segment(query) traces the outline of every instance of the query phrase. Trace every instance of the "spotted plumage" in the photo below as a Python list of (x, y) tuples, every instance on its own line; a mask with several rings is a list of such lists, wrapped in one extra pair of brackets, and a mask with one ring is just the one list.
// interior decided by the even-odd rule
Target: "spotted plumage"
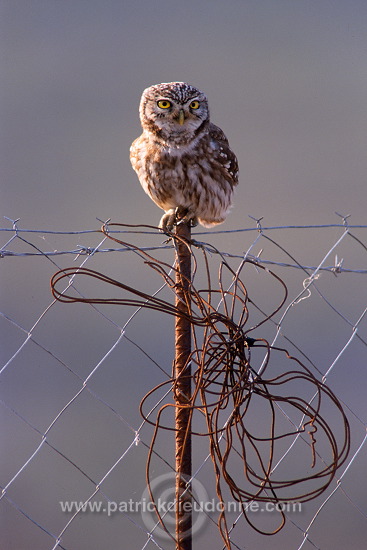
[(233, 188), (238, 184), (238, 165), (236, 157), (231, 150), (227, 139), (222, 130), (210, 122), (208, 104), (205, 94), (192, 86), (182, 82), (171, 82), (148, 87), (143, 93), (140, 104), (140, 118), (143, 129), (142, 135), (133, 142), (130, 152), (131, 163), (138, 176), (143, 189), (157, 205), (165, 211), (159, 225), (164, 230), (170, 230), (178, 220), (190, 221), (194, 226), (198, 221), (205, 227), (211, 227), (224, 221), (232, 204)]

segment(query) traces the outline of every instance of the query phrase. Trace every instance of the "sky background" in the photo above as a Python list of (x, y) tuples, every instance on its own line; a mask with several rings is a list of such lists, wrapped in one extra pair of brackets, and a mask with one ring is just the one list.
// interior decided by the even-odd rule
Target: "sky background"
[[(143, 192), (129, 162), (129, 145), (141, 133), (138, 110), (141, 92), (150, 85), (177, 80), (188, 82), (207, 93), (212, 121), (224, 130), (239, 160), (240, 180), (233, 209), (222, 230), (254, 228), (254, 219), (263, 218), (263, 226), (334, 224), (342, 220), (334, 212), (347, 216), (351, 224), (366, 225), (367, 185), (367, 3), (363, 0), (187, 0), (183, 2), (160, 0), (0, 0), (1, 90), (1, 214), (27, 229), (68, 231), (100, 228), (100, 220), (157, 225), (162, 213)], [(60, 365), (31, 343), (12, 361), (3, 380), (4, 401), (42, 432), (80, 386)], [(121, 423), (91, 397), (83, 395), (49, 434), (51, 442), (97, 480), (114, 462), (131, 439), (131, 431), (121, 434)], [(84, 378), (115, 342), (119, 332), (89, 308), (55, 304), (38, 326), (33, 336)], [(54, 503), (73, 494), (78, 501), (90, 493), (90, 486), (68, 465), (46, 448), (12, 486), (10, 497), (52, 532), (59, 532), (65, 521)], [(90, 381), (90, 386), (136, 428), (140, 423), (138, 402), (149, 389), (162, 380), (160, 373), (126, 340)], [(2, 311), (28, 331), (50, 302), (49, 279), (57, 268), (44, 258), (6, 258), (2, 263)], [(314, 296), (297, 306), (297, 315), (286, 324), (287, 334), (311, 353), (323, 373), (330, 365), (349, 336), (345, 323)], [(122, 535), (129, 548), (141, 548), (147, 537), (126, 520), (82, 517), (68, 530), (65, 548), (115, 548)], [(338, 499), (315, 527), (315, 543), (324, 550), (349, 548), (351, 530), (355, 550), (362, 549), (367, 533), (365, 518), (353, 507)], [(153, 351), (154, 359), (170, 371), (173, 334), (171, 319), (144, 312), (130, 327), (129, 337)], [(357, 343), (333, 377), (333, 389), (365, 419), (365, 348)], [(4, 462), (1, 484), (6, 484), (39, 444), (39, 437), (6, 409), (4, 446), (9, 457)], [(353, 324), (364, 309), (366, 284), (360, 275), (346, 279), (327, 274), (320, 279), (320, 287)], [(303, 264), (317, 266), (342, 231), (333, 229), (327, 232), (293, 232), (281, 235), (281, 244)], [(87, 264), (151, 293), (162, 283), (133, 257), (100, 255)], [(144, 487), (145, 447), (135, 448), (107, 482), (106, 492), (118, 501), (142, 492)], [(51, 539), (7, 504), (2, 518), (6, 523), (4, 547), (52, 549)], [(299, 548), (301, 532), (293, 527), (276, 538), (260, 538), (245, 525), (237, 540), (246, 540), (246, 548)], [(76, 245), (97, 246), (101, 235), (62, 238), (45, 234), (31, 241), (44, 250), (75, 249)], [(240, 254), (249, 248), (256, 234), (205, 235), (205, 241)], [(365, 461), (357, 460), (347, 481), (354, 502), (366, 512)], [(3, 319), (3, 365), (25, 340), (19, 330)], [(367, 269), (362, 247), (350, 241), (336, 251), (352, 269)], [(303, 273), (284, 273), (293, 298), (302, 289)], [(265, 299), (263, 280), (253, 271), (247, 278), (252, 293)], [(132, 312), (105, 308), (109, 316), (121, 326)], [(267, 242), (263, 257), (279, 261), (290, 260)], [(198, 541), (220, 549), (219, 537), (212, 528)], [(361, 440), (361, 425), (355, 422), (354, 450)], [(197, 443), (197, 465), (205, 456), (205, 445)], [(57, 258), (62, 267), (73, 265), (73, 257)], [(13, 243), (17, 251), (31, 251), (22, 243)], [(203, 480), (210, 487), (210, 472), (203, 471)], [(166, 440), (163, 446), (169, 456), (171, 442)], [(152, 239), (156, 245), (163, 241), (160, 235)], [(366, 243), (363, 231), (355, 234)], [(307, 511), (310, 520), (317, 506)], [(3, 228), (12, 224), (3, 218)]]
[(327, 223), (335, 221), (334, 211), (353, 216), (352, 221), (361, 223), (365, 213), (367, 157), (365, 153), (366, 133), (367, 55), (367, 7), (364, 1), (231, 1), (225, 4), (217, 0), (193, 2), (60, 1), (20, 1), (2, 3), (2, 129), (6, 135), (2, 148), (3, 160), (2, 177), (6, 184), (2, 199), (3, 215), (21, 218), (24, 226), (80, 229), (93, 224), (96, 217), (117, 219), (131, 223), (144, 220), (154, 224), (161, 214), (143, 194), (129, 162), (129, 145), (140, 133), (138, 106), (142, 90), (155, 83), (178, 80), (186, 81), (205, 91), (209, 99), (213, 122), (222, 127), (239, 159), (241, 175), (234, 211), (225, 228), (249, 225), (248, 215), (263, 216), (268, 224)]

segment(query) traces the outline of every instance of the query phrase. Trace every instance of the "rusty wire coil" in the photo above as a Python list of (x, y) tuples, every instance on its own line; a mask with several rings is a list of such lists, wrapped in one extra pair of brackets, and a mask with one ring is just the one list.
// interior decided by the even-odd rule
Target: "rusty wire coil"
[[(210, 256), (202, 245), (198, 250), (203, 259), (207, 283), (205, 288), (200, 290), (190, 281), (185, 299), (188, 306), (188, 318), (192, 327), (194, 347), (189, 358), (191, 365), (192, 396), (182, 407), (189, 408), (192, 419), (196, 413), (205, 418), (206, 431), (196, 432), (188, 425), (191, 435), (207, 438), (216, 479), (216, 491), (221, 507), (218, 519), (218, 526), (226, 548), (231, 549), (230, 532), (226, 519), (225, 493), (229, 493), (240, 505), (247, 521), (257, 532), (268, 535), (277, 533), (285, 524), (285, 514), (279, 506), (280, 521), (275, 529), (265, 530), (255, 525), (249, 517), (246, 504), (253, 501), (279, 504), (283, 502), (306, 502), (322, 494), (332, 482), (338, 469), (346, 460), (350, 447), (350, 430), (348, 420), (338, 399), (322, 380), (318, 380), (309, 368), (285, 349), (271, 345), (260, 333), (262, 328), (285, 304), (287, 297), (287, 287), (281, 278), (270, 270), (249, 259), (244, 259), (239, 269), (234, 271), (224, 258), (220, 257), (219, 274), (214, 287)], [(80, 302), (96, 304), (114, 304), (152, 309), (173, 316), (182, 315), (172, 303), (127, 285), (94, 270), (73, 267), (59, 271), (50, 279), (53, 296), (61, 302)], [(250, 264), (263, 271), (278, 285), (282, 294), (278, 305), (253, 326), (249, 326), (251, 308), (262, 311), (251, 299), (241, 278), (243, 267)], [(74, 296), (58, 289), (61, 282), (68, 278), (93, 277), (102, 283), (115, 286), (129, 293), (129, 297), (109, 299)], [(166, 387), (171, 386), (175, 395), (177, 381), (173, 376), (148, 392), (140, 403), (142, 418), (155, 427), (147, 461), (147, 481), (150, 488), (150, 468), (158, 432), (162, 430), (175, 431), (175, 426), (164, 424), (162, 417), (166, 408), (178, 406), (172, 402), (160, 406), (153, 421), (151, 412), (145, 413), (146, 401)], [(108, 231), (111, 227), (153, 229), (149, 226), (133, 226), (122, 224), (110, 224), (102, 226), (102, 231), (112, 240), (137, 252), (145, 264), (161, 275), (168, 286), (176, 293), (175, 281), (171, 274), (176, 269), (133, 244), (122, 241)], [(277, 477), (277, 469), (299, 441), (303, 446), (303, 471), (295, 477)], [(267, 416), (267, 423), (254, 433), (252, 426), (260, 408)], [(191, 249), (195, 272), (199, 269), (197, 256), (192, 250), (194, 242), (185, 244)], [(232, 463), (242, 463), (242, 474), (235, 473)], [(228, 276), (232, 279), (229, 288), (223, 283)], [(274, 377), (271, 369), (276, 362), (278, 372)], [(157, 510), (157, 515), (164, 528), (164, 519)], [(178, 237), (170, 233), (174, 245)], [(210, 253), (218, 252), (210, 245)], [(296, 385), (298, 394), (291, 394)], [(195, 331), (201, 327), (200, 337)], [(290, 429), (285, 429), (285, 420)], [(150, 490), (153, 503), (155, 498)]]

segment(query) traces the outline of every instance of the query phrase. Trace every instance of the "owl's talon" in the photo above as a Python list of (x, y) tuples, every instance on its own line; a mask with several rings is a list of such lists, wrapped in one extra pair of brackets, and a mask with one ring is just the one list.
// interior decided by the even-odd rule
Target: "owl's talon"
[(159, 223), (159, 227), (162, 231), (167, 232), (171, 232), (176, 222), (176, 213), (174, 209), (170, 209), (163, 215)]
[(186, 223), (187, 223), (191, 226), (189, 227), (195, 227), (198, 225), (198, 221), (196, 217), (189, 217), (188, 215), (178, 220), (175, 225), (180, 225)]
[(188, 208), (179, 206), (180, 207), (177, 207), (175, 212), (176, 216), (176, 225), (186, 223), (190, 224), (190, 227), (195, 227), (198, 223), (197, 217), (193, 215)]
[(180, 206), (175, 209), (171, 209), (166, 212), (162, 217), (159, 224), (160, 229), (165, 232), (171, 232), (176, 225), (180, 225), (184, 223), (189, 223), (191, 227), (195, 227), (198, 223), (197, 218), (190, 213), (189, 209), (181, 206)]

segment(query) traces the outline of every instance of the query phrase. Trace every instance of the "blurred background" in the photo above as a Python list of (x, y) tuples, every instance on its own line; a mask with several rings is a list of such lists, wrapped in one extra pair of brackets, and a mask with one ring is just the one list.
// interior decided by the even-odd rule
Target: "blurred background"
[[(19, 227), (40, 231), (23, 242), (16, 238), (9, 248), (18, 252), (74, 250), (78, 246), (95, 247), (102, 235), (49, 235), (48, 230), (64, 232), (99, 229), (101, 220), (157, 225), (161, 212), (142, 191), (129, 162), (129, 145), (141, 133), (138, 110), (142, 90), (153, 84), (178, 80), (197, 86), (208, 95), (212, 121), (223, 129), (239, 159), (240, 180), (232, 213), (220, 230), (253, 229), (257, 218), (264, 226), (319, 225), (339, 224), (346, 215), (351, 225), (366, 225), (367, 185), (367, 3), (363, 0), (228, 0), (186, 0), (182, 2), (159, 0), (0, 0), (1, 52), (1, 215), (17, 222)], [(58, 268), (73, 265), (74, 255), (56, 258), (56, 266), (43, 257), (11, 257), (1, 259), (2, 366), (12, 359), (2, 376), (4, 408), (1, 486), (6, 485), (37, 448), (46, 429), (119, 337), (119, 331), (133, 311), (113, 307), (102, 310), (118, 327), (87, 306), (55, 304), (32, 330), (33, 325), (51, 302), (49, 279)], [(94, 480), (99, 481), (133, 440), (133, 432), (140, 424), (138, 405), (145, 392), (165, 378), (132, 342), (122, 339), (87, 384), (127, 422), (130, 428), (89, 394), (83, 393), (56, 423), (48, 435), (52, 444)], [(7, 500), (2, 500), (2, 548), (51, 549), (56, 541), (34, 523), (57, 535), (70, 517), (60, 512), (59, 501), (67, 498), (81, 501), (91, 494), (94, 485), (49, 447), (43, 447), (10, 487)], [(306, 350), (324, 374), (350, 337), (367, 301), (365, 275), (324, 273), (319, 286), (348, 322), (325, 305), (318, 295), (299, 303), (285, 328), (300, 348)], [(346, 480), (348, 497), (332, 498), (303, 548), (363, 549), (366, 537), (365, 445)], [(112, 518), (83, 514), (68, 527), (63, 542), (65, 549), (142, 548), (147, 539), (145, 532), (121, 515)], [(333, 371), (330, 387), (354, 410), (351, 415), (353, 451), (362, 443), (365, 426), (365, 346), (354, 340)], [(129, 326), (128, 337), (148, 350), (156, 362), (170, 372), (173, 346), (172, 319), (144, 311)], [(332, 227), (326, 230), (293, 231), (270, 234), (302, 264), (316, 267), (344, 231)], [(104, 492), (119, 502), (144, 491), (145, 446), (134, 446), (107, 480)], [(162, 282), (130, 254), (94, 255), (88, 265), (149, 292), (157, 290)], [(239, 548), (299, 548), (306, 527), (322, 501), (309, 505), (304, 516), (276, 537), (264, 538), (251, 531), (245, 522), (235, 533)], [(256, 238), (256, 232), (208, 234), (198, 237), (221, 249), (242, 255)], [(326, 262), (333, 265), (336, 253), (350, 269), (367, 270), (365, 249), (352, 239), (345, 239)], [(291, 261), (286, 255), (262, 240), (252, 253), (279, 262)], [(291, 288), (291, 300), (301, 291), (305, 273), (277, 271)], [(197, 547), (221, 548), (218, 534), (212, 526), (197, 540)], [(248, 274), (249, 292), (263, 296), (262, 278), (254, 271)], [(131, 243), (159, 245), (163, 236), (129, 237)], [(216, 494), (209, 466), (201, 477), (211, 497)], [(197, 443), (196, 465), (206, 457), (205, 443)], [(171, 441), (166, 435), (162, 453), (172, 454)], [(366, 245), (366, 229), (356, 229), (354, 234)], [(30, 330), (33, 336), (15, 357)], [(3, 217), (2, 226), (10, 230), (12, 223)], [(161, 257), (173, 262), (172, 250)], [(3, 233), (3, 246), (13, 233)], [(359, 326), (366, 339), (366, 323)], [(145, 427), (147, 444), (152, 432)]]
[(23, 225), (62, 229), (90, 226), (96, 217), (118, 219), (130, 223), (144, 220), (154, 224), (160, 214), (142, 193), (129, 163), (129, 145), (140, 133), (138, 106), (143, 89), (155, 83), (179, 80), (191, 83), (206, 93), (210, 102), (212, 121), (224, 129), (239, 158), (241, 177), (235, 208), (226, 228), (250, 223), (246, 215), (264, 216), (268, 224), (317, 223), (335, 222), (334, 210), (351, 215), (357, 224), (365, 216), (366, 168), (366, 112), (367, 74), (366, 41), (367, 7), (364, 1), (242, 1), (158, 2), (138, 1), (3, 1), (1, 17), (2, 33), (2, 131), (7, 134), (2, 146), (3, 163), (2, 178), (6, 183), (2, 198), (3, 214), (12, 217), (21, 217)]

